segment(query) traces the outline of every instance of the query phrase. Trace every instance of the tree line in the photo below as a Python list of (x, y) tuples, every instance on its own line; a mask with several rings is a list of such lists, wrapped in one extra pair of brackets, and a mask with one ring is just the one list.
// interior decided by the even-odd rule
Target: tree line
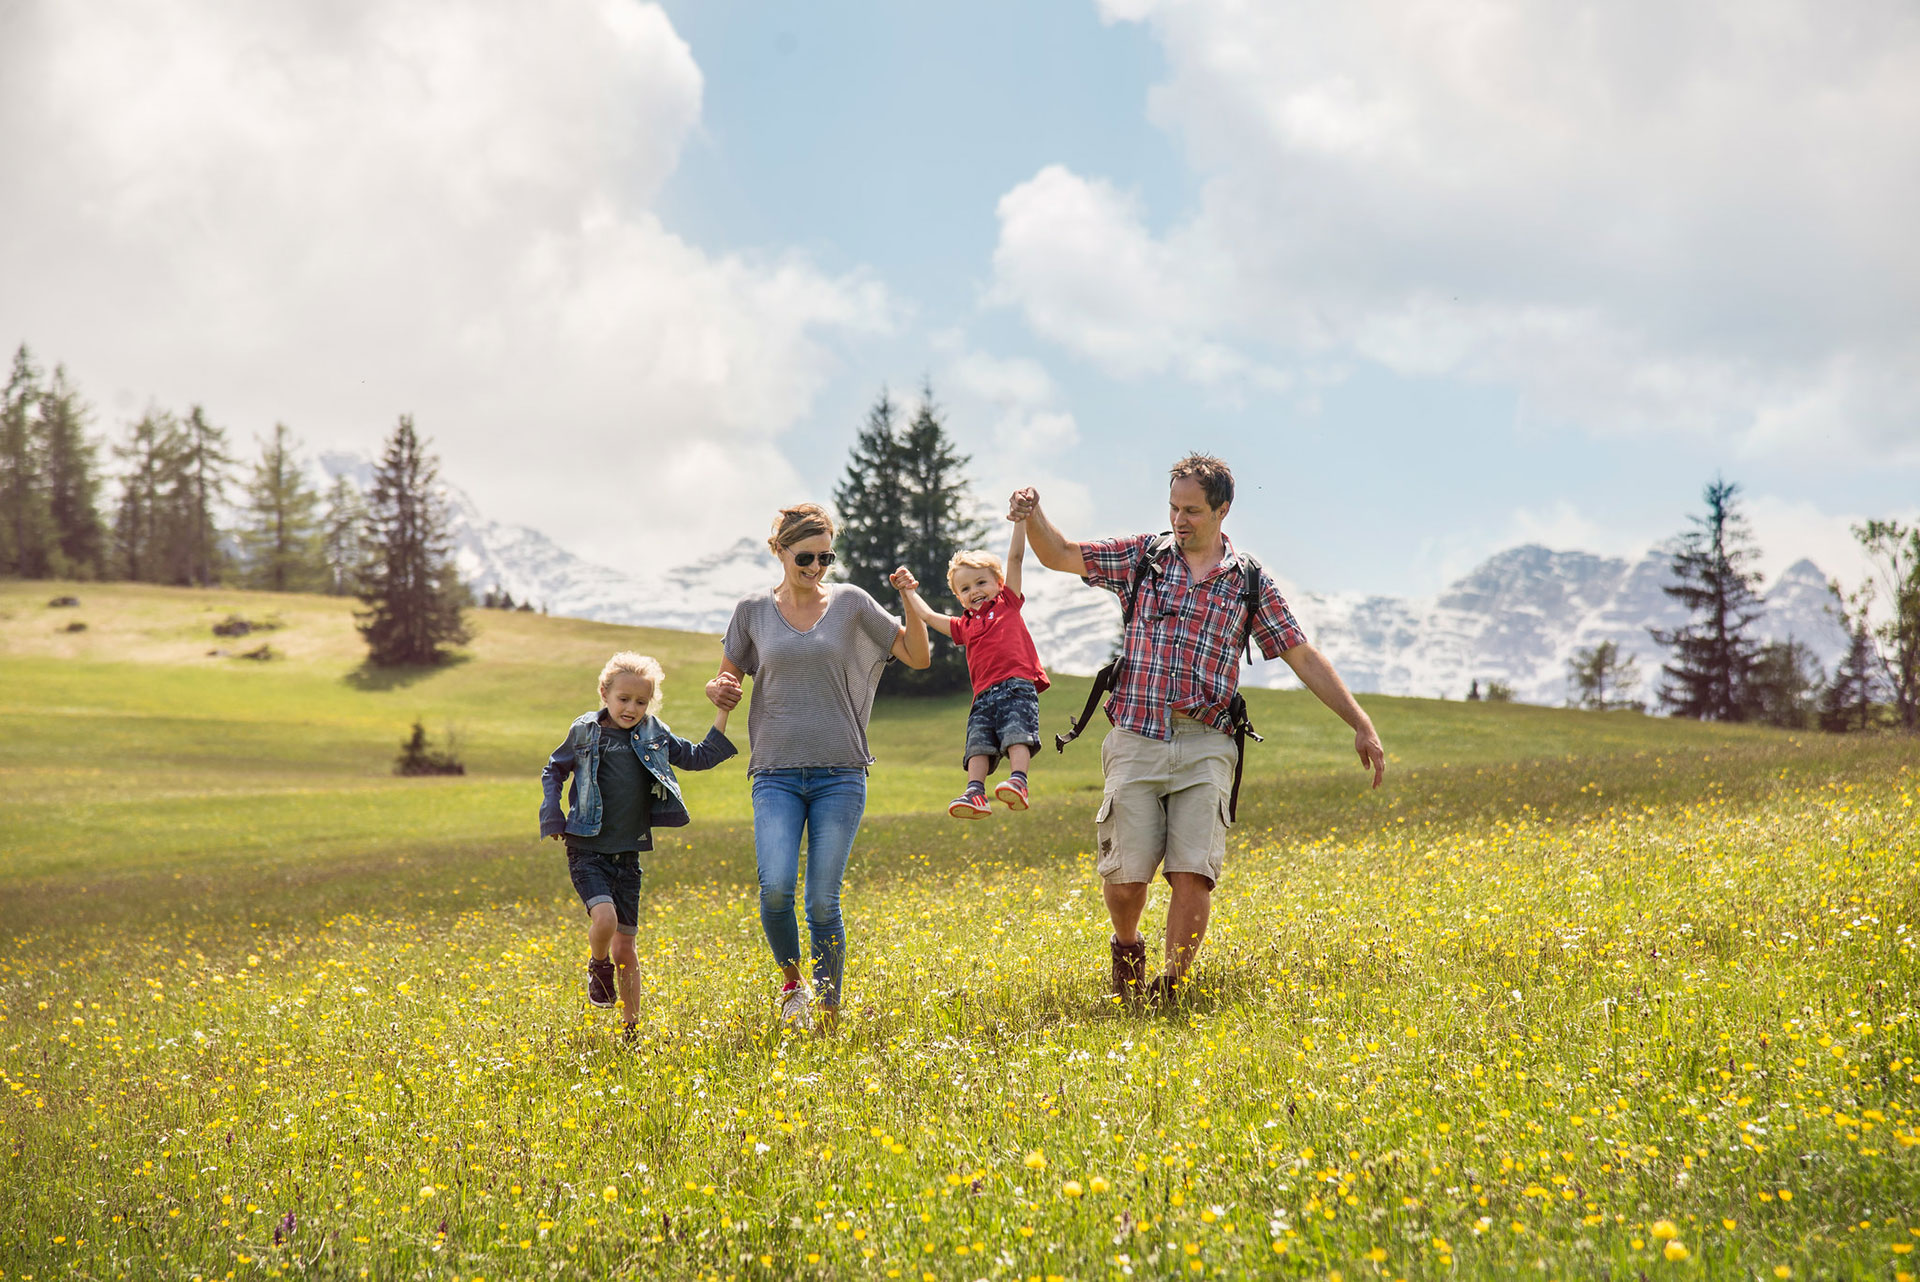
[(278, 423), (244, 467), (232, 452), (227, 433), (196, 404), (183, 415), (150, 408), (108, 447), (117, 466), (117, 493), (105, 504), (100, 444), (88, 433), (93, 413), (59, 365), (47, 376), (23, 343), (14, 356), (0, 408), (0, 574), (31, 579), (125, 580), (181, 586), (234, 585), (273, 591), (312, 591), (358, 597), (364, 608), (355, 615), (375, 665), (436, 663), (469, 636), (461, 613), (470, 597), (454, 569), (446, 512), (437, 488), (437, 465), (406, 415), (400, 416), (365, 495), (344, 475), (322, 493), (307, 478), (292, 431)]
[[(1920, 527), (1874, 518), (1851, 528), (1870, 565), (1867, 578), (1851, 589), (1830, 580), (1831, 612), (1848, 639), (1848, 648), (1830, 675), (1802, 640), (1759, 641), (1753, 633), (1761, 612), (1757, 548), (1740, 507), (1738, 485), (1716, 478), (1703, 489), (1704, 509), (1673, 545), (1669, 582), (1662, 589), (1687, 609), (1687, 621), (1674, 629), (1649, 628), (1651, 638), (1670, 653), (1661, 668), (1656, 700), (1668, 714), (1703, 720), (1762, 723), (1787, 728), (1852, 732), (1895, 726), (1910, 733), (1920, 730)], [(1641, 680), (1637, 661), (1611, 641), (1577, 651), (1567, 663), (1570, 705), (1604, 710), (1645, 706), (1630, 696)]]

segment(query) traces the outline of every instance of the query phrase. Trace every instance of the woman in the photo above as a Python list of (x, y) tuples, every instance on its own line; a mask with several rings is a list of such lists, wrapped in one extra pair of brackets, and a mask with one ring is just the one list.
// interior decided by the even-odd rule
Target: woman
[[(805, 504), (780, 510), (767, 544), (783, 565), (780, 585), (739, 601), (725, 635), (720, 670), (707, 687), (708, 698), (729, 710), (741, 700), (741, 677), (755, 679), (748, 726), (762, 929), (782, 974), (781, 1019), (796, 1031), (813, 1026), (809, 994), (801, 981), (795, 898), (803, 833), (807, 845), (806, 911), (811, 941), (813, 995), (824, 1031), (838, 1023), (846, 943), (839, 902), (846, 865), (865, 808), (867, 767), (873, 762), (866, 735), (874, 694), (885, 664), (893, 658), (922, 669), (931, 663), (926, 624), (908, 612), (905, 626), (856, 585), (826, 583), (834, 531), (832, 520), (819, 505)], [(919, 585), (903, 567), (890, 580), (903, 593)]]

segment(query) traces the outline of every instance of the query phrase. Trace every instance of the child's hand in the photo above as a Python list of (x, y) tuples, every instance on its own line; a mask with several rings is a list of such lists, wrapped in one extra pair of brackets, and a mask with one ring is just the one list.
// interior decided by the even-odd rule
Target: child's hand
[(555, 841), (564, 841), (565, 832), (557, 832), (549, 835), (547, 839)]
[(917, 579), (910, 570), (903, 566), (896, 569), (889, 577), (889, 581), (893, 587), (903, 593), (917, 590), (919, 586)]
[(1027, 487), (1013, 492), (1009, 500), (1008, 520), (1018, 522), (1027, 520), (1038, 507), (1039, 497), (1035, 488)]
[(705, 685), (705, 695), (719, 709), (730, 711), (737, 707), (743, 696), (743, 692), (738, 679), (731, 674), (723, 672), (717, 675)]

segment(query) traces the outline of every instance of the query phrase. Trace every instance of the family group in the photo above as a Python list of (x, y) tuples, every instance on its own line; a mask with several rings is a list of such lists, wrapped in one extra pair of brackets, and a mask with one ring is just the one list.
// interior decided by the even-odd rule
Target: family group
[[(1122, 1003), (1165, 1003), (1177, 997), (1204, 940), (1237, 795), (1246, 721), (1239, 686), (1242, 650), (1285, 660), (1304, 685), (1352, 728), (1359, 761), (1380, 785), (1386, 756), (1372, 723), (1330, 664), (1307, 641), (1274, 581), (1253, 557), (1236, 552), (1221, 527), (1234, 500), (1234, 476), (1222, 460), (1196, 453), (1170, 469), (1169, 531), (1083, 542), (1066, 539), (1044, 514), (1035, 489), (1016, 490), (1008, 502), (1013, 531), (1006, 561), (984, 551), (960, 552), (948, 566), (948, 584), (964, 613), (951, 617), (930, 609), (906, 566), (889, 576), (903, 607), (897, 618), (859, 587), (828, 581), (835, 530), (830, 514), (813, 503), (782, 509), (767, 543), (783, 569), (781, 583), (738, 602), (725, 634), (720, 668), (704, 689), (717, 714), (700, 743), (679, 737), (655, 716), (665, 674), (651, 657), (616, 653), (599, 676), (600, 707), (577, 718), (544, 767), (541, 835), (565, 842), (572, 882), (588, 914), (587, 1000), (602, 1008), (622, 1004), (629, 1037), (638, 1014), (637, 931), (642, 854), (652, 848), (652, 830), (690, 821), (674, 770), (709, 770), (738, 753), (725, 729), (750, 680), (749, 761), (761, 925), (780, 975), (779, 1016), (790, 1029), (832, 1031), (842, 1006), (847, 943), (840, 892), (866, 803), (869, 713), (886, 663), (929, 666), (931, 628), (965, 648), (974, 696), (965, 731), (966, 787), (947, 812), (963, 820), (992, 812), (986, 785), (1003, 759), (1010, 769), (993, 797), (1013, 811), (1029, 807), (1029, 762), (1040, 745), (1037, 698), (1048, 682), (1022, 616), (1021, 566), (1029, 546), (1039, 563), (1120, 595), (1125, 625), (1119, 656), (1099, 680), (1111, 729), (1102, 744), (1103, 794), (1095, 819), (1098, 872), (1110, 921), (1110, 992)], [(1151, 978), (1140, 922), (1156, 872), (1170, 886), (1163, 968)], [(804, 843), (809, 976), (804, 978), (796, 901)]]

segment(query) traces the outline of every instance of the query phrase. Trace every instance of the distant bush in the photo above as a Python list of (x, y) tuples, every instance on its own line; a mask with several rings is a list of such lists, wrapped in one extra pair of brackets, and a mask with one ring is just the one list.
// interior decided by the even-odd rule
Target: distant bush
[(53, 598), (48, 603), (48, 608), (67, 608), (78, 607), (81, 603), (77, 597), (68, 595)]
[(69, 633), (85, 632), (88, 628), (88, 624), (84, 621), (75, 620), (66, 624), (63, 631)]
[(272, 661), (282, 656), (269, 645), (264, 643), (252, 650), (241, 652), (233, 656), (242, 659), (258, 661)]
[(447, 746), (443, 751), (431, 744), (421, 722), (416, 719), (408, 738), (402, 742), (402, 750), (395, 763), (394, 773), (404, 776), (443, 775), (465, 775), (464, 765), (457, 759), (455, 737), (451, 729), (447, 733)]
[(1512, 686), (1507, 683), (1491, 679), (1487, 684), (1484, 698), (1487, 702), (1504, 703), (1509, 703), (1513, 701), (1514, 693)]
[(270, 631), (278, 629), (284, 625), (276, 616), (261, 620), (251, 620), (236, 614), (230, 614), (223, 620), (211, 626), (213, 634), (222, 637), (243, 637), (257, 631)]

